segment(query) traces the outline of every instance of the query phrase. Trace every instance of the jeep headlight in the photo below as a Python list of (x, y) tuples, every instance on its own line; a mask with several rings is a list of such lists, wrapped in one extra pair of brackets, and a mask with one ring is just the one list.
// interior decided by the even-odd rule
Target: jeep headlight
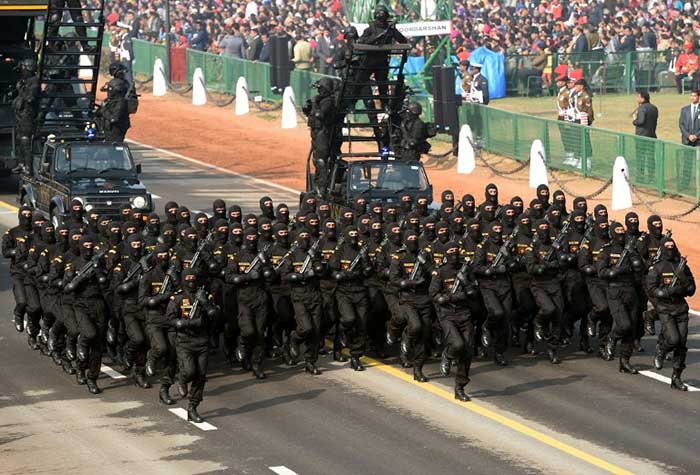
[(132, 198), (131, 203), (134, 208), (142, 209), (146, 208), (148, 203), (145, 197), (141, 196), (135, 196), (137, 197)]

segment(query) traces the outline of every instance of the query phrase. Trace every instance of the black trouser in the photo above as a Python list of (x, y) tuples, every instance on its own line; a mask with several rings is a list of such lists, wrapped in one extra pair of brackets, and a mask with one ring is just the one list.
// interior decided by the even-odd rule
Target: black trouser
[(322, 311), (321, 338), (325, 338), (331, 330), (334, 327), (333, 344), (333, 350), (334, 352), (342, 350), (340, 343), (340, 333), (339, 312), (337, 307), (336, 294), (336, 290), (325, 289), (321, 288)]
[(57, 295), (48, 292), (48, 289), (41, 289), (39, 291), (42, 309), (42, 317), (39, 323), (44, 336), (44, 338), (49, 338), (50, 333), (53, 326), (56, 321), (56, 317), (55, 312), (59, 311), (58, 304), (59, 306)]
[(150, 351), (150, 357), (155, 364), (162, 360), (164, 364), (164, 373), (160, 380), (161, 384), (169, 386), (173, 384), (177, 366), (177, 358), (175, 341), (176, 339), (176, 332), (169, 327), (169, 325), (151, 323), (147, 323), (146, 328), (149, 336), (151, 348)]
[(24, 315), (27, 309), (27, 298), (24, 281), (25, 281), (25, 276), (21, 274), (12, 274), (11, 276), (15, 303), (14, 312), (15, 322), (23, 321)]
[(562, 291), (558, 281), (548, 282), (539, 285), (533, 281), (532, 294), (538, 309), (535, 319), (536, 324), (542, 328), (548, 349), (553, 350), (558, 349), (560, 333), (559, 329), (564, 307), (564, 299)]
[(509, 321), (512, 310), (512, 292), (510, 287), (504, 287), (498, 290), (494, 289), (481, 287), (481, 292), (487, 313), (485, 325), (491, 333), (492, 339), (492, 345), (496, 354), (502, 354), (507, 350), (508, 344)]
[(343, 291), (340, 287), (336, 293), (340, 325), (346, 336), (346, 340), (352, 357), (359, 358), (364, 354), (367, 340), (367, 324), (369, 309), (369, 299), (367, 290), (359, 291)]
[(316, 291), (307, 291), (302, 294), (294, 295), (292, 299), (296, 329), (291, 336), (295, 343), (300, 345), (304, 344), (305, 348), (304, 353), (304, 358), (307, 363), (315, 363), (318, 358), (319, 345), (321, 336), (322, 302), (320, 292)]
[(228, 285), (224, 287), (223, 306), (224, 338), (225, 352), (229, 355), (233, 355), (238, 339), (240, 333), (238, 321), (238, 310), (237, 293), (235, 288)]
[[(76, 302), (73, 298), (67, 299), (63, 298), (61, 305), (61, 312), (63, 326), (63, 330), (65, 330), (66, 338), (66, 346), (69, 347), (75, 352), (77, 342), (80, 331), (75, 311)], [(62, 331), (61, 326), (56, 331)]]
[(75, 318), (77, 322), (80, 335), (77, 342), (88, 356), (87, 361), (79, 362), (79, 369), (86, 369), (86, 377), (92, 380), (96, 380), (99, 376), (101, 365), (103, 344), (106, 333), (107, 320), (104, 303), (101, 299), (76, 299), (74, 307), (75, 309)]
[(628, 359), (632, 355), (633, 345), (635, 337), (636, 321), (638, 312), (637, 308), (639, 304), (637, 294), (632, 283), (626, 284), (614, 284), (607, 288), (607, 296), (608, 304), (614, 323), (611, 338), (621, 341), (621, 358)]
[(190, 405), (197, 407), (202, 400), (208, 365), (209, 349), (207, 344), (195, 344), (185, 339), (178, 338), (176, 345), (176, 349), (180, 372), (179, 377), (180, 382), (186, 385), (191, 383), (189, 394)]
[(526, 342), (532, 342), (534, 337), (533, 321), (537, 310), (534, 298), (531, 291), (531, 281), (529, 276), (518, 273), (513, 276), (513, 289), (515, 300), (515, 304), (513, 307), (513, 314), (512, 321), (513, 331), (518, 331), (525, 326), (526, 329)]
[(457, 372), (455, 376), (455, 386), (462, 387), (469, 382), (469, 373), (472, 359), (474, 327), (467, 310), (460, 313), (442, 316), (440, 319), (447, 358), (457, 363)]
[(422, 367), (424, 363), (430, 355), (432, 323), (433, 308), (430, 303), (414, 303), (407, 299), (400, 298), (399, 307), (399, 318), (392, 317), (390, 324), (390, 331), (394, 334), (398, 334), (404, 325), (409, 344), (412, 349), (412, 363), (417, 367)]
[(26, 310), (28, 319), (26, 331), (29, 336), (34, 337), (38, 335), (40, 328), (40, 321), (42, 314), (42, 309), (40, 297), (37, 287), (33, 284), (25, 284), (25, 292), (27, 300)]
[(133, 363), (135, 369), (138, 371), (143, 369), (146, 363), (147, 341), (146, 334), (144, 330), (145, 325), (144, 318), (145, 317), (143, 309), (139, 307), (136, 303), (123, 302), (122, 313), (125, 331), (128, 339), (125, 350), (125, 356), (127, 360)]
[(288, 339), (294, 329), (295, 323), (296, 306), (293, 306), (293, 299), (288, 295), (271, 292), (271, 296), (273, 311), (273, 321), (271, 323), (273, 342), (275, 346), (287, 348), (289, 340)]
[(390, 310), (382, 288), (375, 285), (369, 285), (368, 289), (369, 293), (370, 311), (370, 315), (368, 321), (368, 335), (373, 347), (378, 350), (383, 347), (385, 341), (386, 323), (390, 313)]
[(593, 322), (598, 324), (598, 348), (603, 349), (611, 331), (612, 325), (612, 317), (609, 309), (605, 283), (593, 280), (588, 280), (587, 287), (591, 302), (591, 311), (588, 318)]
[(109, 142), (123, 142), (126, 134), (127, 130), (116, 125), (110, 125), (104, 130), (105, 140)]
[(34, 118), (17, 117), (16, 135), (18, 139), (17, 155), (18, 157), (18, 164), (24, 165), (28, 170), (32, 170), (32, 138), (36, 122)]
[(663, 341), (659, 340), (662, 350), (665, 354), (673, 351), (673, 369), (682, 371), (686, 367), (685, 363), (687, 352), (688, 321), (689, 319), (687, 311), (680, 314), (674, 315), (664, 312), (659, 312), (659, 316), (664, 337)]
[(240, 331), (240, 343), (245, 355), (251, 357), (251, 362), (255, 365), (261, 365), (264, 357), (265, 341), (265, 333), (268, 317), (268, 311), (267, 294), (263, 289), (259, 289), (259, 295), (253, 298), (239, 298), (238, 302), (239, 306), (239, 313), (238, 320)]
[(574, 270), (569, 270), (564, 275), (564, 279), (562, 279), (562, 287), (564, 298), (564, 309), (560, 333), (562, 337), (573, 337), (575, 322), (580, 321), (579, 328), (579, 335), (584, 342), (588, 340), (586, 327), (591, 306), (589, 294), (586, 285), (579, 272)]
[(646, 293), (641, 282), (642, 281), (635, 281), (635, 291), (638, 297), (638, 303), (636, 309), (636, 325), (634, 329), (635, 336), (635, 340), (641, 340), (645, 333), (643, 313), (647, 308), (648, 299), (647, 298)]

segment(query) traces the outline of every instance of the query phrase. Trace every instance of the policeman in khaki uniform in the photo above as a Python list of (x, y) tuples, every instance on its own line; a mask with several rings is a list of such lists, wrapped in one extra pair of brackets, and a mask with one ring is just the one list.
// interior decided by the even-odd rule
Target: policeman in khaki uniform
[(470, 94), (472, 85), (473, 77), (469, 71), (469, 60), (462, 60), (459, 65), (460, 66), (461, 82), (462, 96), (465, 102), (470, 102)]
[(593, 101), (586, 79), (578, 79), (574, 85), (576, 92), (575, 113), (576, 111), (575, 122), (579, 123), (583, 125), (591, 126), (594, 120)]
[(556, 100), (557, 102), (557, 110), (558, 120), (563, 121), (567, 121), (567, 113), (569, 109), (570, 93), (567, 83), (569, 79), (566, 74), (562, 74), (556, 78), (556, 84), (559, 89)]

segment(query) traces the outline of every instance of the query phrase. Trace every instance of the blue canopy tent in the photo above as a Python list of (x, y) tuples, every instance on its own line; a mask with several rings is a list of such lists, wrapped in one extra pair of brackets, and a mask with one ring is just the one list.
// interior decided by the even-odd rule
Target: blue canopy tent
[[(505, 97), (506, 93), (505, 68), (505, 60), (503, 54), (494, 52), (484, 47), (480, 47), (471, 52), (469, 59), (470, 63), (479, 63), (483, 65), (481, 72), (488, 82), (490, 99), (495, 99)], [(457, 94), (461, 93), (461, 85), (460, 80), (457, 80), (456, 88)]]

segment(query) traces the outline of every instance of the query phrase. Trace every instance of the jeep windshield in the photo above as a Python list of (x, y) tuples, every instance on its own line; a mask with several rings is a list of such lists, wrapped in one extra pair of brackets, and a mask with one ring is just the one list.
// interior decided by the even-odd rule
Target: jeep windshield
[(349, 178), (349, 186), (353, 193), (361, 193), (368, 191), (400, 192), (410, 190), (419, 192), (428, 190), (429, 186), (428, 180), (423, 168), (415, 164), (393, 161), (378, 161), (370, 163), (365, 162), (351, 165), (351, 172)]
[(73, 143), (57, 147), (55, 159), (55, 169), (57, 173), (62, 174), (88, 176), (111, 175), (116, 174), (123, 175), (136, 173), (128, 149), (124, 145), (106, 144)]

